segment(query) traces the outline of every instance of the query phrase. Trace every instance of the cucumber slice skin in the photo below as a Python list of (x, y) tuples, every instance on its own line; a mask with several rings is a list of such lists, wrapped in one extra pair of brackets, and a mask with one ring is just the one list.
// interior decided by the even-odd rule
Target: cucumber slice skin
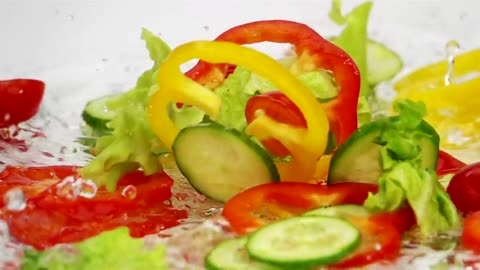
[(344, 204), (340, 205), (335, 205), (317, 208), (304, 213), (303, 216), (329, 216), (346, 218), (351, 217), (367, 217), (371, 215), (370, 211), (366, 208), (364, 206), (352, 204)]
[(285, 270), (286, 268), (260, 262), (250, 259), (246, 250), (246, 244), (249, 239), (245, 236), (232, 239), (222, 242), (212, 249), (207, 255), (205, 259), (205, 264), (206, 270), (280, 270)]
[[(379, 178), (383, 171), (381, 164), (380, 151), (382, 146), (376, 143), (376, 141), (383, 131), (389, 121), (396, 121), (399, 116), (393, 116), (384, 119), (375, 121), (364, 125), (351, 135), (349, 139), (340, 146), (332, 157), (327, 183), (329, 184), (345, 182), (360, 182), (377, 184)], [(422, 139), (422, 167), (425, 168), (435, 169), (437, 165), (440, 138), (433, 127), (425, 121), (423, 119), (418, 128), (431, 137)]]
[(98, 132), (103, 133), (107, 132), (111, 130), (107, 125), (113, 118), (115, 114), (113, 111), (108, 110), (107, 103), (117, 97), (118, 97), (118, 94), (111, 95), (105, 96), (89, 101), (86, 105), (82, 113), (82, 117), (86, 124)]
[[(319, 265), (324, 265), (338, 262), (344, 258), (356, 249), (360, 243), (361, 238), (359, 230), (349, 222), (344, 219), (340, 218), (324, 216), (298, 216), (271, 223), (261, 228), (252, 234), (249, 238), (247, 244), (247, 250), (251, 258), (260, 261), (280, 266), (287, 267), (294, 269), (307, 268)], [(312, 242), (311, 238), (318, 240)]]
[(214, 123), (209, 123), (185, 128), (180, 131), (175, 140), (172, 147), (173, 153), (179, 169), (188, 180), (194, 189), (211, 199), (221, 202), (225, 202), (235, 195), (251, 187), (271, 182), (278, 182), (280, 178), (274, 162), (267, 152), (246, 135), (236, 130)]

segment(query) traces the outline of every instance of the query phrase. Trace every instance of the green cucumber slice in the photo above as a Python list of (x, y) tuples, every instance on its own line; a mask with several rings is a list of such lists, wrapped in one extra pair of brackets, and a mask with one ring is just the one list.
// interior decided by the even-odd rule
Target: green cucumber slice
[(109, 96), (104, 96), (93, 100), (88, 102), (85, 107), (82, 113), (82, 117), (86, 124), (96, 131), (106, 132), (111, 129), (106, 125), (111, 121), (116, 113), (108, 108), (107, 103), (114, 98), (118, 97), (118, 95), (107, 95)]
[(245, 269), (254, 270), (276, 270), (285, 269), (273, 265), (260, 262), (250, 259), (246, 249), (247, 238), (245, 236), (224, 241), (219, 244), (209, 252), (205, 259), (205, 266), (207, 270), (247, 270)]
[(375, 85), (383, 81), (391, 80), (403, 67), (403, 63), (399, 55), (394, 52), (387, 47), (383, 44), (369, 39), (367, 46), (367, 79), (370, 85)]
[(301, 267), (309, 267), (322, 264), (328, 264), (338, 262), (353, 251), (360, 244), (360, 233), (358, 229), (346, 220), (334, 217), (320, 216), (300, 216), (275, 222), (261, 228), (252, 234), (247, 241), (247, 250), (250, 256), (256, 260), (281, 266), (295, 267), (294, 269)]
[[(329, 171), (328, 184), (344, 182), (360, 182), (377, 184), (379, 178), (383, 171), (381, 164), (381, 157), (380, 151), (382, 147), (377, 142), (388, 121), (394, 121), (398, 116), (391, 117), (365, 124), (352, 134), (348, 140), (339, 146), (332, 158)], [(418, 128), (423, 132), (431, 136), (422, 137), (420, 145), (422, 150), (422, 168), (428, 168), (435, 169), (437, 164), (439, 147), (439, 137), (433, 127), (423, 120)]]
[(216, 123), (183, 128), (175, 139), (172, 149), (179, 169), (197, 191), (216, 201), (225, 202), (237, 194), (249, 188), (266, 183), (279, 181), (279, 174), (273, 161), (266, 151), (244, 134), (234, 129), (226, 128)]
[(329, 216), (346, 218), (351, 217), (367, 217), (371, 215), (370, 211), (366, 208), (364, 206), (352, 204), (344, 204), (340, 205), (336, 205), (317, 208), (304, 213), (303, 216)]

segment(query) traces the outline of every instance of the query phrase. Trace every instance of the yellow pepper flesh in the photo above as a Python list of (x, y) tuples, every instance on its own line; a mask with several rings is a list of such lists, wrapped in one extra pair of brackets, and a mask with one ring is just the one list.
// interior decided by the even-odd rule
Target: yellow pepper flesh
[(278, 62), (261, 52), (229, 42), (211, 41), (194, 41), (180, 46), (173, 50), (165, 62), (159, 67), (158, 76), (159, 90), (151, 97), (149, 107), (149, 123), (157, 136), (170, 150), (179, 130), (168, 116), (168, 106), (177, 102), (195, 106), (201, 109), (214, 121), (220, 110), (221, 100), (211, 90), (184, 76), (180, 69), (181, 64), (193, 59), (200, 59), (213, 63), (228, 63), (242, 66), (271, 81), (281, 91), (299, 107), (307, 123), (307, 129), (299, 128), (276, 122), (264, 114), (260, 114), (247, 128), (248, 133), (260, 139), (272, 137), (282, 142), (292, 155), (292, 162), (276, 163), (282, 180), (291, 180), (310, 181), (315, 174), (316, 164), (326, 149), (329, 126), (327, 116), (320, 104), (309, 90)]
[[(398, 94), (397, 98), (407, 98), (418, 101), (422, 101), (426, 104), (428, 113), (425, 119), (433, 125), (439, 132), (442, 139), (442, 145), (448, 147), (458, 147), (465, 143), (478, 141), (480, 128), (480, 98), (478, 98), (478, 89), (480, 89), (480, 50), (474, 50), (455, 57), (451, 83), (447, 85), (445, 83), (445, 77), (448, 71), (448, 65), (447, 61), (443, 61), (429, 65), (415, 71), (397, 82), (394, 87)], [(455, 133), (451, 140), (448, 137)], [(463, 139), (458, 139), (459, 135)]]

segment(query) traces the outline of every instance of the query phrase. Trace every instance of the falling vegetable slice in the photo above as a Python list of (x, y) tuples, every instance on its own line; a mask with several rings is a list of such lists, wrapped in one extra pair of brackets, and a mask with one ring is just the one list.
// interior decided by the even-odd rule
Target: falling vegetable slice
[(26, 121), (33, 117), (38, 112), (45, 89), (45, 85), (42, 81), (30, 79), (14, 79), (12, 80), (0, 80), (0, 128), (6, 127)]
[(417, 101), (425, 102), (428, 113), (425, 119), (434, 126), (439, 133), (442, 140), (442, 146), (453, 148), (466, 147), (471, 144), (478, 142), (479, 138), (480, 125), (477, 119), (480, 114), (480, 100), (478, 97), (478, 88), (480, 85), (480, 50), (476, 49), (456, 56), (452, 55), (449, 63), (447, 60), (428, 65), (412, 72), (395, 83), (394, 87), (398, 94), (397, 99), (408, 98)]
[(240, 192), (247, 189), (261, 184), (278, 181), (279, 177), (276, 167), (266, 151), (244, 134), (233, 129), (229, 129), (217, 124), (210, 124), (184, 128), (175, 139), (172, 149), (179, 169), (195, 189), (210, 198), (221, 202), (225, 202)]

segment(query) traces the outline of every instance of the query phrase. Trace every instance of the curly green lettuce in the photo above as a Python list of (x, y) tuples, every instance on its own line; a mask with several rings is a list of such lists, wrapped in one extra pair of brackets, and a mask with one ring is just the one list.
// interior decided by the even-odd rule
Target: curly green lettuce
[(154, 92), (158, 90), (155, 73), (160, 65), (169, 54), (170, 48), (158, 37), (145, 29), (142, 31), (142, 39), (146, 41), (146, 46), (154, 63), (153, 67), (142, 74), (139, 78), (134, 88), (110, 101), (107, 106), (114, 112), (114, 117), (107, 125), (113, 132), (97, 139), (95, 149), (95, 158), (79, 171), (83, 177), (93, 180), (99, 186), (105, 186), (109, 190), (114, 190), (120, 177), (129, 172), (141, 168), (147, 174), (151, 174), (161, 170), (162, 168), (156, 157), (155, 153), (161, 151), (162, 146), (149, 126), (146, 108), (150, 97)]
[(378, 142), (382, 146), (381, 153), (381, 161), (383, 172), (379, 179), (379, 190), (377, 194), (370, 194), (364, 204), (370, 211), (393, 211), (399, 209), (407, 202), (413, 210), (422, 235), (426, 236), (450, 230), (459, 226), (460, 220), (455, 206), (441, 185), (433, 169), (426, 169), (422, 167), (421, 142), (423, 138), (432, 136), (418, 127), (426, 113), (425, 104), (402, 99), (394, 104), (394, 108), (400, 115), (395, 121), (389, 120)]
[(77, 243), (68, 248), (61, 246), (54, 247), (44, 251), (37, 251), (33, 249), (26, 249), (24, 255), (24, 259), (20, 269), (25, 270), (65, 270), (69, 269), (80, 270), (96, 270), (113, 269), (120, 270), (143, 269), (149, 269), (164, 270), (168, 269), (165, 248), (164, 246), (160, 245), (147, 249), (142, 238), (131, 238), (127, 227), (121, 227), (114, 230), (105, 232), (79, 243)]

